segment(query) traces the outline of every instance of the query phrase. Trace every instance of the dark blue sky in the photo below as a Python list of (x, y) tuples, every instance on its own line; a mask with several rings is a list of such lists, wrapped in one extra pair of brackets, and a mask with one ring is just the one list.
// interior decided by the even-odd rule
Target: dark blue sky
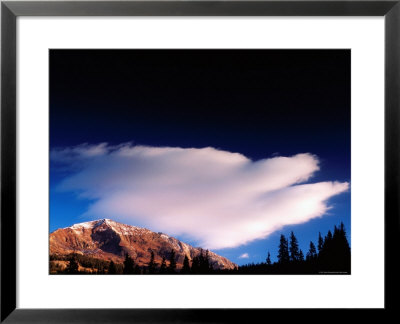
[[(84, 143), (95, 144), (103, 142), (118, 144), (125, 142), (154, 146), (205, 147), (209, 146), (232, 152), (238, 152), (254, 160), (270, 157), (274, 155), (290, 156), (299, 153), (308, 152), (319, 156), (321, 169), (310, 181), (350, 181), (350, 50), (50, 50), (50, 149), (78, 145)], [(350, 237), (350, 192), (331, 198), (329, 205), (333, 206), (328, 215), (301, 225), (287, 227), (264, 240), (259, 240), (239, 248), (216, 251), (239, 263), (264, 261), (268, 249), (275, 260), (280, 233), (288, 234), (293, 229), (300, 242), (300, 247), (306, 252), (310, 240), (316, 241), (319, 230), (323, 234), (343, 220)], [(57, 171), (51, 163), (50, 177), (50, 231), (86, 220), (80, 216), (87, 210), (89, 201), (77, 199), (74, 193), (58, 193), (53, 189), (67, 173)], [(241, 253), (249, 253), (249, 259), (237, 259)]]

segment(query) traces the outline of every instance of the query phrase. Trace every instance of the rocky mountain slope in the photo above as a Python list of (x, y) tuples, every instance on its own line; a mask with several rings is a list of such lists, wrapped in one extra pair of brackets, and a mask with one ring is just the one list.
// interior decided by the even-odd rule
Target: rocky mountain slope
[[(78, 224), (65, 228), (56, 230), (50, 234), (50, 255), (66, 255), (72, 253), (77, 253), (109, 261), (112, 260), (115, 262), (122, 263), (126, 254), (129, 254), (139, 266), (147, 266), (150, 260), (150, 254), (153, 250), (155, 257), (155, 262), (160, 265), (164, 256), (168, 261), (172, 248), (176, 254), (177, 270), (182, 267), (185, 255), (187, 255), (190, 261), (201, 253), (201, 249), (193, 247), (174, 238), (162, 233), (156, 233), (144, 228), (122, 224), (108, 219), (102, 219)], [(234, 269), (236, 265), (227, 259), (209, 251), (210, 263), (214, 269)]]

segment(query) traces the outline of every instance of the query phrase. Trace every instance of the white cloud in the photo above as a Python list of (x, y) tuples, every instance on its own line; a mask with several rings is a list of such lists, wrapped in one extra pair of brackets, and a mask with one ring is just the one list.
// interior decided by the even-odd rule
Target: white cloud
[(249, 258), (249, 254), (248, 253), (244, 253), (240, 255), (239, 258), (241, 259), (245, 259)]
[(331, 197), (347, 190), (350, 184), (335, 182), (304, 183), (319, 169), (317, 156), (309, 154), (300, 154), (289, 157), (274, 157), (256, 161), (252, 161), (241, 154), (224, 151), (210, 147), (198, 149), (193, 148), (132, 146), (128, 143), (113, 147), (103, 143), (95, 146), (85, 145), (50, 152), (53, 161), (73, 166), (70, 176), (66, 177), (59, 186), (58, 190), (78, 192), (80, 196), (95, 199), (86, 214), (94, 218), (104, 217), (131, 224), (142, 224), (154, 231), (160, 231), (173, 235), (185, 235), (196, 241), (202, 247), (213, 249), (235, 247), (265, 237), (286, 225), (303, 223), (324, 215), (328, 209), (327, 200)]

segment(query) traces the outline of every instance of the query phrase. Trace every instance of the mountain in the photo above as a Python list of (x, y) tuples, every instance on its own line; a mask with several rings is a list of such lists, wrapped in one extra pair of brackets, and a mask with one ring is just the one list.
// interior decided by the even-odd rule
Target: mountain
[[(126, 254), (129, 254), (139, 266), (147, 266), (150, 261), (150, 254), (153, 250), (155, 257), (155, 261), (159, 267), (164, 256), (167, 261), (168, 266), (168, 261), (172, 248), (175, 252), (176, 256), (177, 269), (181, 269), (186, 254), (190, 261), (195, 257), (200, 255), (202, 249), (191, 246), (163, 233), (156, 233), (144, 228), (122, 224), (108, 219), (102, 219), (93, 221), (76, 224), (69, 227), (56, 230), (50, 234), (50, 255), (57, 258), (63, 256), (73, 253), (81, 254), (87, 256), (108, 261), (112, 260), (118, 263), (122, 263)], [(225, 258), (210, 251), (209, 253), (210, 263), (214, 269), (233, 269), (238, 266)]]

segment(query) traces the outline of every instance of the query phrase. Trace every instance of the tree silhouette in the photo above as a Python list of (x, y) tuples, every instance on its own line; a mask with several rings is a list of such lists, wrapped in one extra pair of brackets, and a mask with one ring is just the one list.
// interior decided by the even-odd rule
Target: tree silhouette
[(320, 232), (319, 231), (318, 244), (318, 253), (320, 253), (323, 247), (324, 241), (322, 237)]
[(306, 259), (308, 261), (315, 260), (317, 256), (316, 248), (313, 242), (311, 241), (310, 240), (309, 251), (307, 252)]
[[(324, 244), (325, 244), (329, 245), (333, 237), (332, 232), (329, 230), (326, 237), (325, 236)], [(336, 225), (335, 228), (336, 230)]]
[(162, 259), (162, 261), (160, 269), (160, 273), (164, 274), (164, 272), (165, 274), (167, 269), (166, 264), (166, 260), (164, 256)]
[(67, 267), (66, 272), (70, 274), (75, 274), (79, 273), (79, 265), (77, 261), (75, 256), (72, 256)]
[(351, 251), (349, 243), (347, 239), (347, 234), (343, 223), (342, 221), (340, 225), (339, 236), (339, 242), (338, 247), (342, 250), (343, 256), (341, 267), (342, 268), (349, 273), (351, 272)]
[(191, 269), (190, 268), (189, 259), (187, 255), (186, 254), (183, 262), (183, 266), (180, 273), (185, 274), (186, 274), (190, 273)]
[(343, 223), (341, 223), (339, 229), (335, 226), (333, 235), (331, 231), (329, 231), (325, 238), (322, 248), (318, 256), (318, 266), (321, 271), (342, 272), (346, 273), (350, 273), (350, 248), (347, 240), (346, 233)]
[(337, 271), (350, 271), (350, 249), (343, 223), (341, 223), (339, 228), (335, 227), (331, 243), (331, 254), (330, 258), (332, 259), (336, 266)]
[(151, 251), (150, 261), (148, 265), (148, 270), (150, 274), (153, 274), (155, 271), (154, 253), (155, 252)]
[(290, 255), (290, 261), (295, 262), (295, 261), (299, 261), (300, 256), (299, 249), (298, 241), (293, 232), (293, 230), (290, 235), (290, 245), (289, 249)]
[(175, 252), (172, 248), (171, 250), (170, 257), (169, 259), (170, 263), (168, 268), (168, 272), (171, 273), (175, 273), (176, 267), (176, 259), (175, 261), (176, 256)]
[(117, 273), (115, 265), (115, 264), (111, 259), (111, 261), (108, 268), (108, 274), (115, 274)]
[(125, 274), (134, 274), (135, 272), (134, 266), (134, 262), (132, 258), (130, 257), (128, 253), (126, 253), (125, 256), (123, 272)]
[(270, 255), (269, 250), (267, 256), (266, 263), (252, 264), (241, 265), (238, 270), (234, 270), (224, 271), (227, 273), (259, 274), (263, 273), (268, 274), (313, 274), (340, 273), (349, 274), (351, 269), (351, 254), (350, 247), (345, 229), (342, 222), (339, 227), (335, 226), (333, 232), (329, 230), (323, 240), (320, 232), (318, 241), (319, 253), (317, 253), (317, 249), (314, 243), (310, 241), (306, 259), (305, 261), (303, 252), (299, 247), (297, 240), (292, 232), (290, 236), (290, 243), (282, 233), (280, 240), (278, 251), (278, 262), (270, 263)]
[(284, 235), (282, 233), (280, 237), (280, 242), (278, 254), (278, 262), (281, 264), (285, 264), (289, 262), (289, 257), (288, 242)]
[(200, 267), (201, 265), (201, 272), (204, 273), (210, 273), (212, 269), (210, 265), (209, 252), (207, 249), (204, 257), (202, 253), (202, 257), (201, 262), (202, 260)]
[(141, 269), (137, 263), (134, 268), (134, 273), (137, 274), (141, 274)]
[(191, 272), (195, 274), (200, 273), (200, 261), (199, 256), (195, 256), (194, 258), (193, 256), (192, 263)]
[(304, 260), (304, 255), (301, 249), (300, 248), (298, 259), (298, 261), (303, 262)]
[(267, 265), (270, 266), (271, 264), (270, 252), (268, 250), (268, 254), (266, 260)]
[(200, 249), (200, 254), (194, 257), (193, 256), (191, 271), (193, 273), (205, 274), (209, 273), (213, 273), (213, 268), (210, 261), (209, 251), (208, 250), (204, 253), (204, 249)]

